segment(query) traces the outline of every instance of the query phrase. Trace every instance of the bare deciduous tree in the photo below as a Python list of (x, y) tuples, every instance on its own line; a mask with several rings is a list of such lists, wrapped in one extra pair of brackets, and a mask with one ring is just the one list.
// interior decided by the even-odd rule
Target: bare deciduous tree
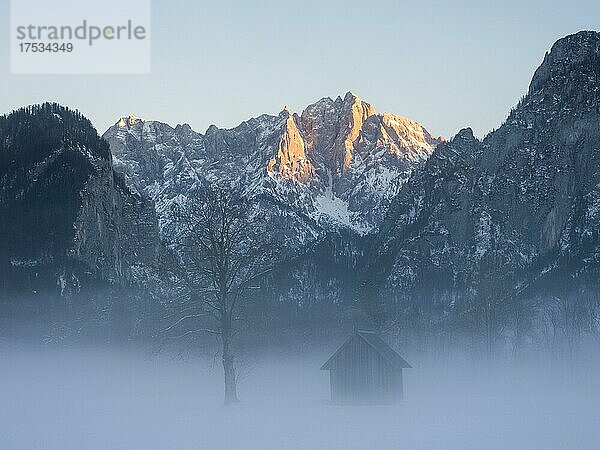
[[(198, 192), (184, 203), (172, 208), (178, 229), (178, 241), (170, 244), (178, 257), (178, 277), (184, 282), (189, 297), (182, 305), (179, 319), (165, 331), (184, 330), (183, 335), (207, 333), (215, 335), (220, 339), (222, 363), (224, 372), (225, 405), (238, 401), (236, 375), (232, 345), (236, 321), (241, 319), (243, 302), (249, 298), (250, 290), (256, 289), (262, 278), (272, 271), (275, 259), (275, 246), (269, 241), (265, 218), (259, 211), (254, 211), (246, 198), (234, 189), (212, 185)], [(189, 325), (200, 320), (204, 324), (213, 324), (197, 328)]]

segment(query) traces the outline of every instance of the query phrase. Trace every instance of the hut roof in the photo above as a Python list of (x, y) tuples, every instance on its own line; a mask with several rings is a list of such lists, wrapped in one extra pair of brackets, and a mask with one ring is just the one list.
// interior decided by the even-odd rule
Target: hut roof
[(343, 350), (356, 335), (377, 352), (396, 369), (411, 368), (411, 366), (395, 351), (374, 332), (358, 330), (349, 338), (345, 342), (325, 363), (321, 368), (321, 370), (329, 370), (333, 361), (340, 355)]

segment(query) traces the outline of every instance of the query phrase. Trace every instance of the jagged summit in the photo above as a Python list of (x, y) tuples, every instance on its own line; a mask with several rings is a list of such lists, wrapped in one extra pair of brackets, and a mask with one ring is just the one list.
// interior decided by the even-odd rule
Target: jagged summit
[(121, 128), (130, 127), (138, 123), (144, 123), (145, 121), (144, 119), (136, 117), (135, 115), (127, 115), (129, 116), (124, 116), (120, 118), (117, 122), (117, 126)]
[(343, 97), (339, 95), (334, 99), (328, 96), (324, 97), (313, 103), (309, 105), (306, 109), (310, 109), (316, 107), (326, 105), (335, 105), (339, 107), (343, 105), (350, 107), (354, 104), (364, 104), (374, 115), (375, 110), (372, 105), (365, 101), (360, 97), (352, 91), (347, 91)]
[[(528, 93), (511, 112), (503, 125), (479, 142), (469, 128), (461, 130), (450, 142), (438, 146), (430, 159), (403, 187), (391, 204), (386, 220), (381, 228), (380, 243), (372, 267), (391, 292), (406, 292), (408, 296), (417, 297), (421, 294), (433, 304), (445, 304), (449, 311), (456, 306), (461, 295), (468, 299), (469, 290), (476, 285), (487, 260), (493, 257), (495, 270), (503, 274), (511, 273), (533, 292), (544, 283), (557, 286), (562, 295), (579, 280), (589, 277), (597, 283), (600, 260), (600, 141), (600, 33), (584, 31), (566, 37), (556, 42), (535, 73)], [(432, 296), (431, 285), (437, 286)]]
[(452, 138), (452, 141), (458, 140), (473, 141), (477, 140), (474, 135), (473, 131), (471, 127), (467, 127), (462, 129)]
[(344, 94), (343, 98), (340, 94), (334, 99), (330, 97), (324, 97), (320, 100), (318, 101), (329, 101), (337, 103), (341, 103), (345, 101), (360, 100), (361, 100), (359, 96), (357, 95), (352, 91), (348, 91)]
[(161, 205), (161, 196), (169, 197), (168, 201), (185, 194), (204, 176), (208, 180), (227, 180), (244, 185), (249, 191), (272, 198), (278, 204), (291, 204), (297, 214), (323, 226), (344, 227), (364, 233), (378, 226), (388, 202), (408, 178), (413, 170), (426, 160), (440, 141), (417, 122), (389, 113), (378, 114), (372, 105), (348, 91), (342, 99), (323, 98), (308, 106), (299, 115), (286, 107), (277, 115), (264, 115), (250, 119), (231, 129), (220, 129), (212, 124), (204, 135), (182, 127), (173, 128), (163, 123), (129, 117), (123, 118), (103, 135), (111, 146), (117, 170), (125, 174), (128, 182), (135, 192), (144, 193)]
[(585, 70), (590, 70), (595, 60), (597, 67), (597, 62), (600, 55), (600, 33), (595, 31), (582, 31), (567, 36), (555, 42), (550, 51), (546, 54), (542, 63), (533, 76), (529, 91), (530, 94), (542, 89), (548, 81), (554, 78), (565, 74), (579, 67)]
[(344, 97), (344, 100), (351, 99), (361, 100), (359, 96), (352, 91), (347, 91)]

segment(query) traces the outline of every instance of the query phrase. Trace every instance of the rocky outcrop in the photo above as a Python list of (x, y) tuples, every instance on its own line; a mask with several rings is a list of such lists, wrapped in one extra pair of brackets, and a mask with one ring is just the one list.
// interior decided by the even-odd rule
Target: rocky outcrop
[(315, 173), (314, 167), (306, 155), (304, 141), (296, 124), (297, 117), (295, 117), (286, 109), (282, 114), (288, 116), (286, 120), (282, 135), (277, 150), (277, 154), (270, 159), (267, 165), (267, 174), (272, 177), (278, 175), (283, 178), (303, 183), (307, 183), (314, 177)]
[[(121, 119), (105, 133), (115, 159), (115, 168), (123, 174), (131, 188), (155, 202), (162, 226), (168, 226), (168, 212), (171, 204), (199, 183), (218, 180), (238, 183), (256, 198), (271, 205), (273, 217), (290, 216), (293, 226), (289, 237), (300, 236), (299, 242), (323, 232), (344, 228), (363, 235), (377, 228), (390, 201), (413, 170), (425, 161), (439, 142), (418, 123), (390, 114), (377, 114), (371, 105), (349, 92), (344, 98), (325, 98), (307, 107), (299, 116), (286, 109), (277, 116), (264, 115), (247, 121), (235, 128), (226, 130), (211, 126), (204, 135), (194, 132), (187, 126), (172, 128), (165, 124), (126, 117)], [(285, 226), (283, 231), (289, 231), (291, 227)]]
[(16, 295), (38, 293), (75, 294), (84, 287), (84, 279), (104, 282), (108, 284), (123, 285), (136, 282), (131, 267), (152, 266), (162, 248), (158, 239), (158, 228), (153, 204), (132, 193), (114, 171), (108, 144), (99, 137), (89, 121), (77, 113), (55, 104), (45, 104), (20, 110), (0, 118), (0, 160), (0, 227), (2, 259), (0, 274), (4, 279), (4, 286), (13, 286)]
[(505, 265), (503, 273), (515, 272), (523, 284), (538, 287), (559, 279), (573, 284), (585, 274), (597, 273), (599, 257), (598, 215), (600, 174), (600, 33), (582, 32), (562, 39), (555, 44), (534, 76), (528, 93), (512, 111), (503, 125), (479, 142), (469, 130), (463, 130), (449, 142), (439, 145), (421, 171), (414, 174), (393, 201), (378, 239), (378, 251), (372, 265), (392, 291), (413, 292), (426, 289), (432, 301), (452, 301), (456, 292), (466, 293), (476, 285), (481, 259), (491, 252), (500, 255)]
[(336, 179), (347, 171), (353, 159), (356, 141), (358, 140), (366, 120), (375, 114), (375, 110), (370, 104), (363, 101), (352, 93), (348, 91), (343, 100), (339, 97), (334, 101), (328, 98), (323, 99), (315, 104), (308, 107), (302, 112), (301, 121), (307, 144), (310, 153), (320, 166), (326, 170), (330, 170)]

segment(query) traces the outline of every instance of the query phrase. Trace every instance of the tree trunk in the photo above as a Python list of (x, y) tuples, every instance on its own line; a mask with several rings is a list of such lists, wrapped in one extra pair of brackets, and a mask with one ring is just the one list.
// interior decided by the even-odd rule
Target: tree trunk
[(229, 331), (224, 329), (222, 336), (222, 342), (223, 346), (222, 351), (222, 360), (224, 372), (224, 382), (225, 394), (224, 401), (225, 405), (238, 402), (235, 370), (234, 365), (234, 358), (231, 349), (231, 336)]

